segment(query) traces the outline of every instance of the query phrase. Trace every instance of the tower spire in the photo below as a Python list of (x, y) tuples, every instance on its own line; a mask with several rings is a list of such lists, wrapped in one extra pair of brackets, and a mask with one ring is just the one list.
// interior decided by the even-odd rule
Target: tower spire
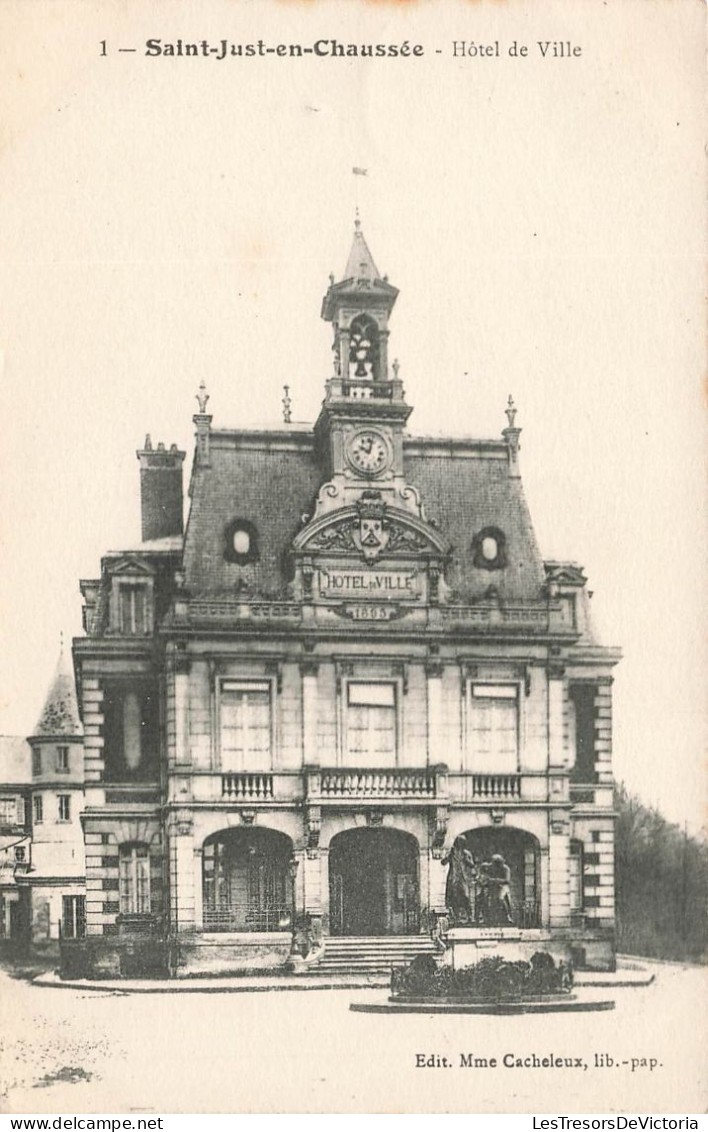
[(365, 280), (370, 282), (379, 281), (381, 277), (363, 233), (358, 206), (355, 211), (354, 232), (353, 241), (345, 269), (343, 279)]
[(64, 653), (62, 631), (61, 638), (61, 649), (54, 675), (34, 732), (34, 736), (59, 736), (63, 737), (80, 736), (82, 731), (77, 702), (73, 673), (70, 669)]

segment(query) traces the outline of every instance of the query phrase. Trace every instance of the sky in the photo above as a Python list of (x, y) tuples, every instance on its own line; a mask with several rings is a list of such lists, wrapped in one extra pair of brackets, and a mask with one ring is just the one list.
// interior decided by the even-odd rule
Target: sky
[[(206, 381), (215, 428), (281, 420), (282, 386), (289, 384), (296, 420), (314, 420), (331, 367), (330, 330), (318, 313), (330, 271), (342, 275), (357, 202), (374, 260), (401, 292), (391, 323), (390, 355), (399, 359), (415, 432), (498, 436), (510, 392), (517, 403), (525, 487), (543, 557), (571, 559), (585, 566), (602, 641), (624, 650), (615, 685), (616, 774), (644, 799), (694, 830), (705, 824), (704, 462), (704, 258), (701, 7), (643, 0), (483, 3), (250, 2), (89, 4), (9, 1), (0, 10), (3, 121), (0, 125), (0, 407), (3, 423), (0, 552), (0, 733), (31, 733), (57, 658), (60, 636), (81, 633), (79, 579), (97, 577), (101, 554), (139, 540), (138, 449), (147, 435), (192, 451), (196, 387)], [(421, 43), (422, 58), (146, 58), (145, 40), (183, 41)], [(580, 57), (543, 59), (536, 44), (547, 39), (581, 46)], [(454, 56), (452, 43), (499, 43), (499, 56)], [(512, 43), (529, 45), (528, 57), (509, 57)]]

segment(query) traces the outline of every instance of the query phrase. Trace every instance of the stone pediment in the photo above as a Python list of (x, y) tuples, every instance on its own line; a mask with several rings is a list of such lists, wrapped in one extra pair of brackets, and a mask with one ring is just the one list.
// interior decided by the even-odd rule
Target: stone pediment
[(154, 569), (149, 564), (134, 556), (130, 555), (126, 555), (112, 559), (104, 560), (107, 574), (111, 577), (129, 576), (149, 578), (154, 577), (155, 573)]
[(587, 580), (582, 568), (574, 563), (552, 562), (544, 562), (547, 582), (557, 585), (575, 586), (578, 587), (584, 586)]
[(385, 502), (380, 493), (372, 490), (363, 492), (360, 498), (352, 505), (324, 514), (308, 523), (294, 539), (293, 550), (298, 555), (329, 554), (353, 556), (370, 563), (382, 557), (400, 556), (446, 558), (451, 548), (438, 531), (425, 520)]

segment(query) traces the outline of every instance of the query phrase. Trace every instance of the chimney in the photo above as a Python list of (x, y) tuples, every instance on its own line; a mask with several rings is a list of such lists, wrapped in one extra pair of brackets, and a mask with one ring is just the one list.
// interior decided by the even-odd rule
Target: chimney
[(143, 450), (137, 450), (137, 456), (140, 466), (141, 518), (142, 542), (183, 534), (183, 500), (182, 465), (186, 454), (173, 444), (168, 451), (162, 442), (154, 449), (148, 434)]

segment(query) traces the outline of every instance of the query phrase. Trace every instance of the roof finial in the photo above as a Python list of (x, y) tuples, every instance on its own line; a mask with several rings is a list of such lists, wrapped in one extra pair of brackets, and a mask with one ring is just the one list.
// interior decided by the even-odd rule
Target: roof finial
[(358, 205), (356, 205), (355, 210), (355, 218), (354, 225), (357, 232), (360, 230), (361, 226), (360, 214)]
[(507, 405), (505, 412), (509, 423), (508, 428), (514, 428), (514, 424), (517, 411), (512, 395), (509, 394)]
[(204, 379), (202, 378), (196, 397), (197, 401), (198, 401), (199, 411), (202, 415), (206, 413), (206, 408), (209, 398)]
[(283, 417), (284, 423), (291, 423), (292, 413), (292, 402), (289, 393), (289, 386), (284, 384), (283, 388), (284, 392), (284, 396), (282, 400), (283, 410)]
[(64, 648), (64, 633), (63, 628), (60, 632), (60, 657), (63, 656)]

